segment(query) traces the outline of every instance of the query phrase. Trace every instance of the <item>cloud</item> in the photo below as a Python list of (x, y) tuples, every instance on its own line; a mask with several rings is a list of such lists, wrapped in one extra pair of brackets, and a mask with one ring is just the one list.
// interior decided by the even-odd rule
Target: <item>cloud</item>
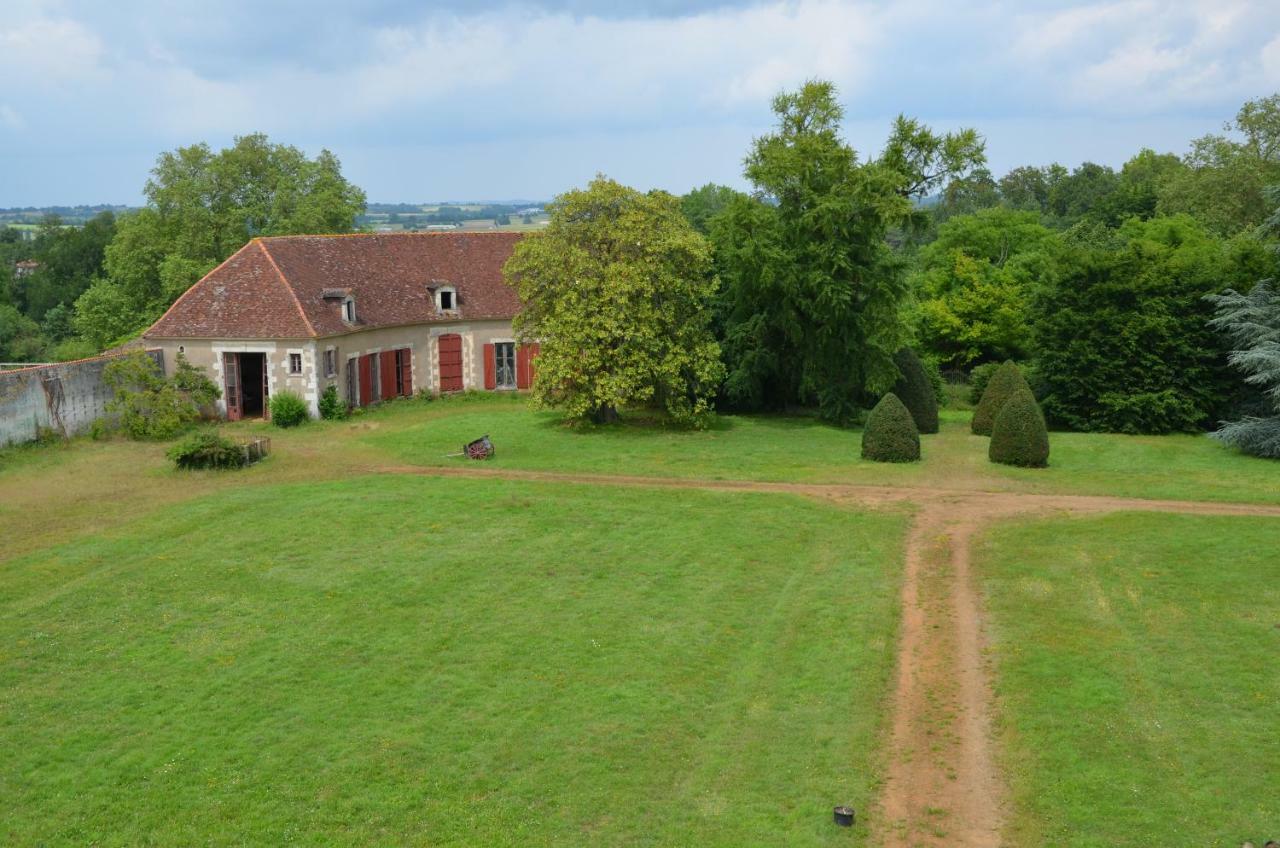
[(0, 23), (0, 71), (9, 79), (19, 77), (34, 86), (45, 87), (83, 78), (97, 71), (103, 50), (100, 39), (83, 25), (74, 20), (62, 18), (38, 18), (30, 20)]

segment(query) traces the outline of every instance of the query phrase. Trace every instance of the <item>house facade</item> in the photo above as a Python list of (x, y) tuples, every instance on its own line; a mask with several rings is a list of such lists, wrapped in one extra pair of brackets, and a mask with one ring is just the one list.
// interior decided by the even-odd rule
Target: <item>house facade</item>
[(297, 393), (317, 415), (320, 395), (331, 385), (349, 406), (361, 406), (426, 390), (437, 394), (476, 388), (498, 391), (525, 389), (532, 384), (537, 345), (519, 345), (511, 327), (521, 301), (503, 280), (502, 268), (521, 236), (514, 232), (454, 232), (262, 237), (251, 241), (185, 292), (143, 336), (148, 347), (162, 349), (170, 373), (179, 354), (208, 373), (224, 390), (219, 410), (230, 420), (267, 415), (271, 395), (284, 389)]

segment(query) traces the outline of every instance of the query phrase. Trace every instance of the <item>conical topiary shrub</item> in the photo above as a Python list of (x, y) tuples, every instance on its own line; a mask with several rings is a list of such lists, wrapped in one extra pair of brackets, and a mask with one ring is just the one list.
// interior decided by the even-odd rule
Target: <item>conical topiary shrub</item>
[(1006, 361), (991, 377), (974, 413), (971, 426), (974, 434), (991, 436), (994, 421), (1006, 401), (1020, 388), (1030, 389), (1018, 366), (1011, 361)]
[(1049, 446), (1047, 430), (1042, 412), (1029, 388), (1018, 388), (1005, 403), (995, 420), (989, 447), (989, 457), (993, 462), (1024, 467), (1044, 467), (1048, 466)]
[(919, 460), (921, 455), (919, 433), (910, 412), (895, 394), (887, 393), (875, 406), (869, 416), (863, 431), (861, 455), (865, 459), (881, 462), (909, 462)]
[(907, 408), (911, 414), (919, 433), (924, 434), (939, 433), (939, 419), (937, 398), (924, 367), (916, 353), (908, 348), (903, 348), (895, 354), (894, 361), (901, 375), (891, 390)]

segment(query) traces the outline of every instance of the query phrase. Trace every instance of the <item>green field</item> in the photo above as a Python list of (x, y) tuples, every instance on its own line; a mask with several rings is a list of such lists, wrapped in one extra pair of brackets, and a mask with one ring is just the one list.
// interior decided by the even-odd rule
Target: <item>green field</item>
[[(570, 428), (516, 396), (461, 398), (399, 401), (346, 420), (283, 430), (250, 421), (223, 428), (233, 436), (270, 435), (274, 455), (243, 472), (176, 472), (163, 457), (165, 445), (114, 440), (0, 450), (0, 792), (0, 842), (16, 844), (548, 844), (703, 845), (865, 843), (869, 815), (851, 836), (829, 824), (834, 802), (870, 810), (883, 773), (886, 683), (895, 659), (902, 551), (912, 505), (874, 513), (793, 495), (421, 476), (404, 470), (470, 464), (444, 455), (489, 432), (499, 452), (484, 468), (687, 479), (870, 484), (967, 491), (1094, 494), (1280, 504), (1280, 464), (1238, 455), (1201, 436), (1135, 437), (1053, 433), (1052, 468), (1029, 472), (990, 465), (963, 412), (946, 412), (943, 433), (924, 438), (924, 462), (904, 467), (861, 462), (858, 434), (803, 417), (726, 416), (704, 433), (673, 429), (635, 415), (619, 428)], [(1010, 842), (1020, 845), (1216, 844), (1276, 822), (1280, 628), (1279, 520), (1118, 514), (1110, 517), (1017, 523), (989, 533), (974, 555), (992, 620), (1002, 749), (1013, 796)]]
[(991, 616), (1010, 780), (1015, 796), (1015, 844), (1075, 846), (1237, 846), (1247, 837), (1260, 845), (1280, 828), (1280, 555), (1280, 521), (1275, 519), (1122, 514), (1102, 518), (1042, 521), (993, 531), (977, 552)]
[(831, 803), (869, 800), (885, 680), (892, 663), (902, 516), (859, 514), (786, 496), (621, 490), (602, 497), (589, 487), (391, 477), (237, 489), (167, 509), (113, 531), (8, 561), (0, 589), (0, 788), (6, 811), (0, 833), (8, 844), (429, 844), (540, 845), (576, 843), (742, 845), (765, 833), (776, 842), (848, 843), (829, 823)]

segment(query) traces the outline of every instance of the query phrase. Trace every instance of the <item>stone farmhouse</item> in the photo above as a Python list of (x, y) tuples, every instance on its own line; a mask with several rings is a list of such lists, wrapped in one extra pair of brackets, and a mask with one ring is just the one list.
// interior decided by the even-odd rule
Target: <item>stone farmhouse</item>
[(285, 389), (299, 394), (317, 415), (319, 396), (332, 384), (349, 406), (361, 406), (423, 390), (440, 393), (482, 388), (496, 391), (525, 389), (531, 385), (538, 345), (518, 345), (511, 324), (521, 304), (514, 290), (504, 282), (502, 270), (521, 234), (507, 232), (455, 232), (256, 237), (185, 292), (143, 336), (147, 348), (163, 350), (166, 367), (171, 374), (179, 352), (223, 386), (220, 410), (230, 421), (268, 415), (270, 395)]

